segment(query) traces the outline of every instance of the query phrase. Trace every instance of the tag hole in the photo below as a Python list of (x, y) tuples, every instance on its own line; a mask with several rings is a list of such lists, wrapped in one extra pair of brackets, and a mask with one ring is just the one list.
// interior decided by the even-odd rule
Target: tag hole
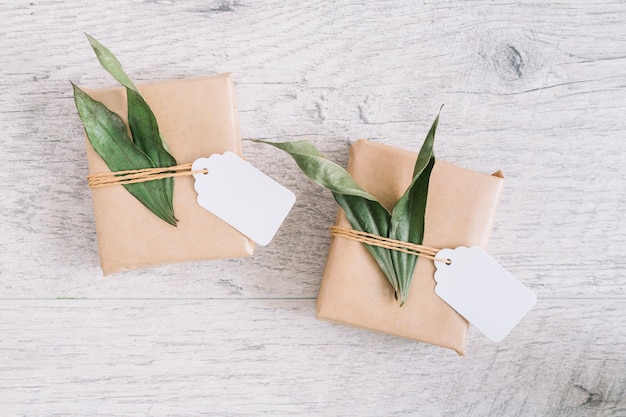
[(450, 265), (452, 264), (452, 260), (450, 259), (446, 259), (445, 263), (446, 265)]
[(207, 168), (204, 168), (202, 171), (203, 174), (205, 175), (209, 174), (207, 173), (209, 172)]

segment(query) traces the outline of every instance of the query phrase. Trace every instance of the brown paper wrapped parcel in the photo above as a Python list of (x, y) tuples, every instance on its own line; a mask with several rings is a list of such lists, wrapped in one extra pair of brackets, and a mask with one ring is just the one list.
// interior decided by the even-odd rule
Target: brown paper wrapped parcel
[[(434, 265), (433, 260), (418, 258), (407, 302), (401, 308), (394, 296), (394, 291), (374, 259), (361, 243), (335, 236), (331, 244), (317, 303), (317, 316), (321, 319), (396, 335), (450, 348), (463, 356), (468, 322), (435, 294)], [(425, 231), (423, 245), (442, 249), (478, 245), (486, 250), (503, 182), (502, 174), (485, 175), (436, 160), (430, 179), (425, 218)], [(359, 185), (374, 196), (390, 210), (410, 184), (417, 153), (365, 140), (359, 140), (351, 146), (347, 169)], [(352, 228), (341, 208), (335, 224), (348, 228)]]
[[(101, 266), (105, 275), (127, 270), (138, 269), (178, 262), (250, 256), (254, 249), (254, 243), (230, 226), (197, 204), (193, 176), (175, 177), (173, 204), (175, 215), (179, 221), (177, 227), (171, 226), (152, 213), (120, 185), (92, 189), (93, 203)], [(171, 153), (179, 164), (191, 162), (198, 158), (229, 151), (242, 155), (234, 85), (229, 74), (153, 83), (137, 86), (157, 118), (160, 131)], [(101, 102), (127, 122), (126, 93), (124, 87), (102, 90), (86, 90), (94, 99)], [(90, 174), (111, 172), (87, 141), (87, 160)]]

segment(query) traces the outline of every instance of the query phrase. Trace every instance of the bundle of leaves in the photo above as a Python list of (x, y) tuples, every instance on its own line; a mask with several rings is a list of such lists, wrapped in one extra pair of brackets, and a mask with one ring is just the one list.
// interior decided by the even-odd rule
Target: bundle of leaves
[[(166, 148), (166, 144), (160, 135), (156, 118), (148, 105), (131, 79), (127, 76), (119, 62), (112, 52), (92, 37), (87, 35), (90, 43), (101, 65), (121, 84), (126, 88), (129, 126), (132, 138), (127, 134), (127, 126), (119, 115), (113, 112), (101, 103), (93, 99), (79, 87), (72, 83), (75, 103), (90, 144), (112, 172), (118, 172), (148, 168), (168, 167), (176, 165), (176, 161)], [(173, 178), (162, 179), (123, 185), (135, 198), (160, 218), (173, 226), (177, 226), (177, 220), (174, 215), (173, 202), (174, 182)]]
[[(346, 170), (328, 159), (309, 140), (278, 143), (274, 142), (256, 141), (269, 144), (290, 154), (307, 177), (331, 191), (335, 199), (344, 211), (352, 227), (356, 230), (404, 242), (422, 244), (424, 235), (424, 220), (430, 175), (435, 162), (433, 146), (439, 115), (437, 115), (424, 141), (414, 166), (412, 181), (404, 193), (395, 204), (390, 212), (372, 195), (359, 186)], [(394, 289), (401, 306), (406, 302), (417, 259), (416, 255), (367, 244), (363, 244), (376, 261)]]

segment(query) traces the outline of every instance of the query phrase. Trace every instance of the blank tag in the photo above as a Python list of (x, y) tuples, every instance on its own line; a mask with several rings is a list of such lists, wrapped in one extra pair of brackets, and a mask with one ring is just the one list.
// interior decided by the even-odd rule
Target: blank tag
[(286, 217), (295, 202), (295, 195), (290, 191), (232, 152), (227, 152), (222, 155), (216, 153), (208, 158), (197, 159), (192, 165), (192, 170), (207, 170), (207, 174), (201, 173), (194, 174), (195, 182), (194, 188), (198, 194), (197, 199), (198, 204), (218, 217), (263, 247), (269, 243)]
[(528, 312), (536, 302), (536, 296), (526, 287), (492, 258), (480, 247), (475, 246), (470, 248), (460, 247), (454, 249), (443, 249), (437, 253), (436, 258), (449, 259), (451, 264), (435, 261), (436, 271), (434, 276), (437, 283), (435, 290), (436, 294), (494, 342), (500, 342)]

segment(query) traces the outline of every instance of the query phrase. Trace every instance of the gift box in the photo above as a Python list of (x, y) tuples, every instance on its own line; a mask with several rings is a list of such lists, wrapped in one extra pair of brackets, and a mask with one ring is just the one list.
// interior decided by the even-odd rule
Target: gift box
[[(101, 267), (105, 275), (127, 270), (140, 269), (169, 263), (249, 256), (253, 253), (254, 243), (230, 226), (197, 204), (193, 176), (175, 177), (173, 202), (175, 216), (179, 221), (177, 227), (171, 226), (157, 217), (120, 185), (92, 189), (94, 212)], [(179, 164), (191, 162), (198, 158), (229, 151), (242, 155), (234, 87), (230, 74), (151, 83), (137, 86), (155, 115), (161, 134), (171, 153)], [(127, 122), (126, 91), (123, 87), (103, 90), (86, 90), (91, 97), (101, 102)], [(106, 164), (86, 140), (89, 174), (110, 172)]]
[[(333, 237), (317, 301), (317, 318), (418, 340), (455, 350), (459, 355), (463, 355), (469, 323), (435, 294), (434, 265), (432, 260), (419, 257), (406, 303), (400, 308), (392, 287), (374, 259), (361, 243), (338, 237)], [(482, 174), (447, 163), (436, 160), (430, 179), (425, 218), (424, 245), (440, 249), (479, 245), (486, 250), (504, 178), (499, 171), (491, 175)], [(361, 139), (351, 146), (347, 169), (359, 185), (374, 196), (390, 210), (410, 184), (417, 153)], [(337, 217), (336, 226), (352, 228), (341, 208)]]

